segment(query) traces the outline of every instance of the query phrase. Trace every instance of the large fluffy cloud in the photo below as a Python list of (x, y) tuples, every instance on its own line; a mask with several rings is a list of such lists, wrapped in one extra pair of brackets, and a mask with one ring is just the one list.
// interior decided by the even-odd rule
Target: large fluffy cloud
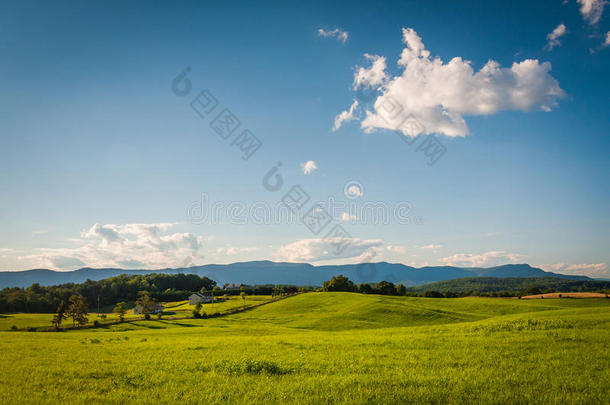
[(439, 58), (432, 58), (421, 39), (413, 29), (407, 28), (402, 31), (405, 46), (397, 63), (402, 70), (400, 75), (390, 77), (385, 70), (385, 57), (366, 55), (367, 59), (372, 62), (370, 68), (357, 68), (354, 78), (354, 89), (358, 91), (366, 87), (379, 92), (372, 109), (367, 110), (361, 126), (367, 133), (377, 129), (400, 130), (406, 136), (413, 136), (423, 133), (436, 133), (452, 137), (468, 135), (468, 129), (463, 115), (489, 115), (504, 110), (517, 110), (522, 111), (541, 110), (548, 111), (557, 105), (557, 99), (563, 97), (564, 93), (557, 81), (549, 73), (551, 69), (550, 63), (530, 59), (513, 63), (510, 68), (503, 68), (493, 60), (489, 61), (476, 73), (469, 61), (456, 57), (445, 63)]
[(276, 259), (279, 260), (293, 262), (311, 262), (337, 259), (358, 257), (375, 248), (383, 245), (382, 240), (364, 240), (356, 238), (350, 239), (349, 244), (339, 255), (335, 254), (336, 244), (341, 242), (332, 239), (312, 238), (297, 241), (287, 245), (281, 246), (276, 253)]
[(447, 265), (465, 267), (491, 267), (506, 264), (523, 262), (526, 257), (520, 254), (508, 253), (501, 251), (491, 251), (480, 254), (456, 254), (452, 256), (439, 259), (440, 263)]
[(50, 248), (40, 249), (32, 254), (22, 257), (22, 259), (38, 261), (40, 266), (56, 269), (72, 269), (85, 266), (96, 267), (147, 268), (153, 269), (191, 265), (194, 259), (199, 256), (203, 243), (203, 239), (190, 233), (171, 233), (167, 232), (176, 224), (166, 223), (155, 224), (126, 224), (122, 225), (110, 224), (95, 224), (89, 229), (81, 233), (81, 238), (74, 241), (81, 246), (73, 248)]

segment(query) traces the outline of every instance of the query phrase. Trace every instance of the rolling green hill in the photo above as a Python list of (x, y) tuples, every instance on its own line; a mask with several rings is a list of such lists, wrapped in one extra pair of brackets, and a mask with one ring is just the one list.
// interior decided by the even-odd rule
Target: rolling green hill
[(475, 321), (496, 316), (528, 312), (547, 311), (569, 308), (582, 308), (590, 305), (610, 307), (610, 299), (607, 303), (595, 301), (580, 303), (568, 300), (532, 300), (525, 302), (509, 299), (486, 300), (474, 297), (447, 300), (424, 298), (412, 298), (337, 292), (327, 293), (308, 293), (262, 307), (254, 311), (248, 311), (232, 316), (230, 320), (240, 323), (257, 323), (261, 322), (293, 328), (317, 330), (340, 330), (403, 327)]
[(494, 298), (468, 298), (446, 299), (395, 297), (336, 292), (332, 293), (306, 293), (237, 314), (212, 319), (164, 320), (141, 321), (96, 329), (65, 332), (0, 332), (0, 365), (6, 372), (0, 374), (0, 395), (6, 404), (41, 403), (219, 403), (470, 403), (606, 403), (609, 383), (610, 299), (563, 299), (525, 300)]

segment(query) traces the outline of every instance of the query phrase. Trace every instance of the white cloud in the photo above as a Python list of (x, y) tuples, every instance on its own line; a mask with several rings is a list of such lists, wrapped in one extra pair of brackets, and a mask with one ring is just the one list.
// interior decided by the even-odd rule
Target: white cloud
[(606, 1), (602, 0), (576, 0), (581, 5), (580, 10), (582, 16), (585, 21), (592, 25), (598, 23), (603, 13), (604, 7), (607, 3)]
[(557, 263), (553, 264), (539, 265), (539, 267), (545, 270), (562, 274), (573, 275), (582, 275), (594, 278), (610, 278), (610, 271), (605, 263), (585, 264), (577, 264)]
[(348, 212), (343, 212), (341, 215), (341, 220), (344, 221), (351, 221), (356, 219), (357, 217), (354, 215), (349, 214)]
[(247, 253), (256, 251), (258, 249), (255, 247), (241, 247), (243, 248), (237, 247), (233, 247), (226, 249), (225, 255), (235, 255), (243, 253)]
[(348, 186), (346, 190), (345, 191), (346, 195), (352, 198), (362, 197), (363, 196), (363, 192), (362, 187), (359, 186), (355, 184), (351, 184), (353, 185)]
[(340, 30), (339, 28), (336, 28), (332, 30), (328, 30), (328, 31), (321, 28), (317, 30), (318, 34), (318, 35), (323, 37), (330, 38), (334, 38), (342, 42), (342, 43), (346, 43), (347, 41), (349, 36), (348, 32)]
[(522, 262), (525, 258), (525, 256), (520, 254), (507, 253), (502, 251), (492, 251), (480, 254), (456, 254), (452, 256), (439, 259), (439, 262), (446, 265), (465, 267), (491, 267), (505, 264)]
[(419, 249), (430, 250), (435, 250), (443, 247), (443, 245), (437, 244), (430, 244), (428, 245), (422, 246), (418, 246)]
[(376, 55), (364, 54), (365, 58), (372, 64), (369, 68), (362, 67), (358, 67), (354, 76), (353, 89), (357, 90), (362, 87), (371, 87), (374, 89), (378, 88), (388, 80), (388, 76), (385, 71), (386, 67), (386, 58), (381, 56)]
[(161, 268), (179, 266), (188, 258), (189, 263), (194, 258), (201, 258), (200, 253), (204, 239), (189, 233), (167, 233), (175, 224), (169, 223), (158, 223), (156, 224), (127, 224), (123, 225), (109, 224), (95, 224), (89, 229), (81, 233), (81, 239), (74, 240), (82, 246), (74, 248), (46, 248), (38, 249), (33, 253), (19, 258), (23, 260), (37, 262), (39, 266), (55, 269), (72, 269), (85, 266), (96, 267), (145, 268), (157, 269)]
[(605, 36), (605, 39), (602, 45), (602, 47), (605, 47), (610, 46), (610, 31), (608, 31)]
[(307, 175), (318, 169), (316, 162), (312, 160), (310, 160), (303, 163), (301, 163), (301, 168), (303, 173)]
[(407, 249), (406, 248), (405, 246), (397, 245), (388, 245), (387, 247), (386, 245), (386, 250), (391, 252), (400, 253), (405, 253)]
[(546, 48), (551, 51), (554, 47), (562, 45), (559, 39), (559, 38), (565, 35), (567, 32), (566, 26), (563, 24), (559, 24), (552, 32), (547, 35), (547, 44)]
[(336, 259), (357, 257), (367, 253), (370, 249), (384, 245), (381, 240), (363, 240), (356, 238), (350, 239), (348, 244), (340, 254), (335, 254), (338, 245), (343, 245), (345, 241), (340, 238), (313, 238), (300, 240), (287, 245), (281, 246), (276, 253), (276, 259), (291, 262), (311, 262)]
[(421, 39), (413, 29), (403, 29), (403, 41), (406, 45), (397, 64), (402, 68), (402, 74), (389, 78), (385, 72), (385, 60), (378, 56), (367, 56), (373, 63), (369, 69), (359, 68), (354, 75), (354, 87), (357, 91), (364, 86), (378, 86), (381, 93), (374, 102), (373, 111), (367, 110), (361, 125), (366, 133), (378, 129), (401, 130), (405, 136), (415, 136), (421, 133), (435, 133), (453, 137), (467, 135), (469, 131), (462, 115), (489, 115), (505, 110), (518, 110), (522, 111), (539, 110), (548, 111), (557, 104), (557, 99), (565, 95), (558, 83), (549, 73), (552, 64), (530, 59), (513, 63), (510, 68), (503, 68), (495, 61), (489, 60), (478, 72), (474, 71), (469, 61), (456, 57), (445, 63), (439, 58), (431, 58)]
[(333, 131), (337, 131), (341, 127), (344, 122), (348, 122), (357, 119), (356, 113), (359, 105), (358, 101), (354, 99), (354, 101), (348, 110), (343, 111), (335, 116), (334, 122)]

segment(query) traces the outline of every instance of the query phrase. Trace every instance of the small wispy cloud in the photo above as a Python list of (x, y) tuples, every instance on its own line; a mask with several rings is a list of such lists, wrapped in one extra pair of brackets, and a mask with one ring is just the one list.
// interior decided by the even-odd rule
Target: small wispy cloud
[(576, 0), (580, 5), (580, 12), (584, 20), (593, 25), (598, 23), (603, 13), (605, 5), (608, 3), (604, 0)]
[(443, 245), (437, 244), (428, 244), (430, 245), (418, 246), (419, 249), (429, 250), (433, 250), (438, 249), (443, 247)]
[(335, 117), (334, 122), (333, 131), (337, 131), (341, 127), (344, 122), (348, 122), (357, 119), (356, 113), (359, 103), (355, 99), (353, 103), (348, 110), (343, 111), (336, 116)]
[(348, 32), (340, 30), (339, 28), (336, 28), (332, 30), (325, 30), (321, 28), (317, 30), (318, 34), (318, 35), (327, 38), (333, 38), (345, 43), (347, 42), (349, 36)]
[(582, 275), (594, 278), (606, 278), (610, 279), (610, 271), (606, 263), (588, 263), (578, 264), (558, 263), (553, 264), (546, 264), (537, 266), (545, 270), (562, 274), (575, 275)]
[(305, 175), (309, 175), (310, 174), (314, 171), (318, 169), (316, 162), (312, 160), (310, 160), (303, 163), (301, 163), (301, 167), (302, 171)]
[(362, 188), (355, 184), (348, 186), (346, 190), (346, 195), (353, 198), (359, 197), (363, 197), (363, 192)]
[(237, 255), (243, 253), (248, 253), (256, 251), (258, 249), (255, 247), (230, 247), (232, 248), (227, 248), (225, 252), (226, 255)]
[(407, 249), (405, 246), (397, 245), (388, 245), (387, 247), (386, 245), (386, 250), (391, 252), (398, 253), (405, 253)]
[(565, 35), (567, 32), (566, 26), (563, 24), (559, 24), (552, 32), (547, 35), (547, 42), (546, 49), (551, 50), (555, 47), (561, 45), (559, 38)]
[(349, 244), (340, 254), (336, 254), (335, 250), (337, 245), (340, 241), (333, 240), (336, 238), (314, 238), (300, 240), (287, 245), (281, 246), (277, 251), (275, 257), (279, 260), (293, 262), (309, 262), (347, 258), (359, 257), (374, 248), (383, 246), (384, 242), (380, 240), (363, 240), (356, 238), (351, 239)]
[(341, 220), (344, 221), (351, 221), (356, 219), (357, 217), (354, 215), (352, 215), (347, 212), (343, 212), (341, 215)]
[(519, 254), (509, 253), (502, 251), (491, 251), (486, 253), (476, 254), (462, 253), (439, 259), (438, 261), (443, 264), (447, 265), (463, 267), (488, 267), (506, 264), (523, 262), (526, 256)]
[(602, 45), (602, 47), (605, 47), (610, 46), (610, 31), (608, 31), (605, 36), (605, 39)]

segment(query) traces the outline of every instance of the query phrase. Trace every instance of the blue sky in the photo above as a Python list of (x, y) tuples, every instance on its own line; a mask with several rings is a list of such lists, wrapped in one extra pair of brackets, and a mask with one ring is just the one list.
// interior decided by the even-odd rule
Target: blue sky
[[(420, 2), (199, 3), (100, 2), (96, 4), (11, 2), (4, 4), (0, 19), (0, 271), (40, 267), (68, 270), (84, 266), (154, 268), (260, 259), (330, 263), (386, 260), (419, 266), (446, 264), (477, 267), (522, 261), (560, 272), (608, 277), (610, 217), (608, 111), (610, 52), (610, 10), (600, 14), (600, 1), (538, 2), (440, 2), (431, 6)], [(265, 222), (251, 212), (278, 212), (283, 195), (296, 183), (315, 201), (333, 202), (332, 223), (316, 235), (296, 219)], [(421, 125), (421, 135), (411, 145), (379, 123), (380, 105), (392, 98)], [(222, 108), (229, 108), (242, 124), (225, 142), (209, 125)], [(206, 88), (220, 103), (210, 116), (202, 120), (189, 105)], [(232, 140), (248, 128), (263, 144), (247, 161)], [(350, 245), (339, 253), (325, 236), (333, 225), (340, 225), (352, 236)], [(275, 193), (263, 188), (262, 178), (278, 161), (285, 186)], [(437, 139), (447, 150), (432, 166), (418, 145)], [(187, 67), (192, 90), (185, 96), (175, 95), (171, 82)], [(217, 221), (192, 214), (203, 199), (225, 213)], [(358, 71), (376, 93), (371, 101), (359, 99), (354, 87)], [(360, 100), (352, 118), (333, 131), (336, 117), (356, 100)], [(475, 75), (492, 59), (500, 69), (485, 80)], [(428, 58), (406, 40), (420, 40), (430, 54)], [(388, 214), (389, 220), (370, 214), (371, 205)], [(313, 160), (316, 168), (305, 175), (302, 165)], [(374, 71), (373, 62), (385, 58), (385, 69)], [(397, 64), (405, 49), (410, 62)], [(346, 193), (346, 184), (356, 186), (355, 194)], [(518, 66), (533, 68), (517, 74)], [(366, 111), (377, 117), (366, 122)]]

